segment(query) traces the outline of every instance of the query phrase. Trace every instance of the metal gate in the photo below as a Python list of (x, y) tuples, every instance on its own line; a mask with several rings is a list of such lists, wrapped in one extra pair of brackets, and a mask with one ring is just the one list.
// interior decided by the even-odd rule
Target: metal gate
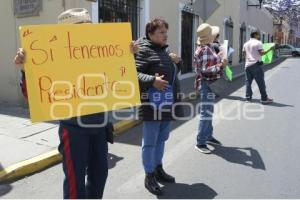
[(140, 8), (139, 4), (139, 0), (99, 0), (99, 22), (131, 22), (132, 28), (133, 39), (137, 39), (139, 35), (140, 13), (141, 8)]

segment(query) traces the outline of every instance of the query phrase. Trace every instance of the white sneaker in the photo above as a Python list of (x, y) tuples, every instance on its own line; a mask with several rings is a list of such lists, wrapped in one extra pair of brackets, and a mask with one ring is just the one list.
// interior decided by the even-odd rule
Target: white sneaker
[(196, 144), (195, 149), (201, 152), (202, 153), (206, 154), (210, 154), (212, 152), (208, 147), (207, 145), (197, 145)]
[(261, 100), (261, 103), (264, 104), (270, 104), (274, 102), (274, 100), (270, 98), (265, 99), (267, 100)]

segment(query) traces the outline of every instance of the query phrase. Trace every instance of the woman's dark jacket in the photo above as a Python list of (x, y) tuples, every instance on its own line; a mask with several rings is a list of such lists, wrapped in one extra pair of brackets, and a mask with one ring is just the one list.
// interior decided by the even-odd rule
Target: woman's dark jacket
[[(164, 75), (163, 79), (167, 81), (171, 84), (173, 83), (173, 94), (175, 103), (181, 101), (180, 96), (176, 95), (180, 92), (180, 84), (177, 75), (180, 70), (180, 64), (175, 65), (172, 61), (167, 51), (167, 46), (162, 47), (145, 38), (144, 38), (139, 41), (140, 49), (136, 56), (136, 63), (139, 83), (140, 87), (141, 95), (141, 100), (142, 104), (139, 109), (139, 118), (144, 121), (150, 121), (157, 120), (168, 121), (174, 119), (174, 114), (177, 117), (183, 117), (183, 112), (182, 105), (173, 104), (174, 113), (173, 116), (171, 109), (165, 110), (158, 110), (150, 105), (143, 105), (143, 103), (149, 103), (149, 100), (147, 90), (152, 87), (155, 80), (155, 74), (158, 72), (159, 76)], [(176, 69), (176, 77), (174, 83), (173, 82), (175, 67)]]

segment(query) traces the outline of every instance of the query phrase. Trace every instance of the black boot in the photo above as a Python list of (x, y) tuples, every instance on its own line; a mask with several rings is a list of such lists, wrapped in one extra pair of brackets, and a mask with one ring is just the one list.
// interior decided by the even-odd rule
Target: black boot
[(155, 195), (162, 195), (162, 191), (156, 180), (154, 173), (147, 173), (145, 179), (145, 188), (150, 192)]
[(156, 168), (154, 174), (155, 172), (155, 176), (158, 181), (173, 183), (175, 182), (175, 178), (170, 175), (167, 174), (162, 167), (162, 165), (158, 165)]

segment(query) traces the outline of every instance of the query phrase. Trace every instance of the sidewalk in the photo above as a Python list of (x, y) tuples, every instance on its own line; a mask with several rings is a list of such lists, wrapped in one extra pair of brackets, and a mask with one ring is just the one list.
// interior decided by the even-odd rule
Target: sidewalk
[[(58, 122), (50, 123), (45, 123), (31, 124), (29, 117), (28, 110), (24, 108), (12, 106), (7, 103), (1, 102), (0, 107), (0, 183), (6, 181), (11, 181), (42, 170), (61, 161), (61, 157), (57, 150), (57, 147), (59, 143), (59, 139), (57, 135), (58, 129)], [(114, 121), (114, 125), (116, 130), (116, 134), (120, 134), (140, 123), (137, 121)], [(193, 88), (194, 76), (193, 77), (181, 80), (181, 89), (188, 97), (188, 94), (194, 92)], [(233, 67), (234, 79), (243, 76), (243, 65)], [(223, 90), (225, 85), (231, 84), (224, 84), (224, 81), (220, 81), (215, 84), (216, 92)], [(275, 65), (284, 59), (279, 59), (270, 65)]]

